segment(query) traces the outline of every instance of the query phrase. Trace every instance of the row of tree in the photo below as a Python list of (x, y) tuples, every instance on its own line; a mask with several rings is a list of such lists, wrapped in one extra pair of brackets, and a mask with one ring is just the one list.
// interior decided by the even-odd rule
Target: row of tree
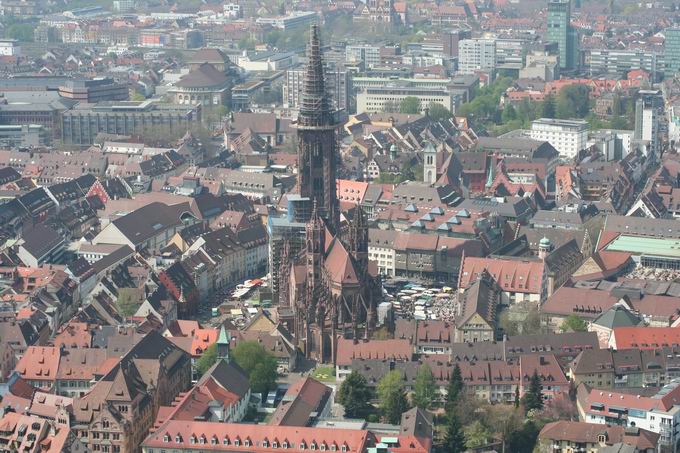
[(534, 421), (525, 419), (528, 414), (543, 410), (543, 399), (540, 376), (535, 372), (532, 376), (524, 396), (520, 399), (519, 388), (516, 389), (514, 405), (510, 406), (481, 405), (476, 397), (465, 390), (465, 384), (459, 365), (453, 368), (447, 388), (447, 394), (443, 403), (438, 396), (438, 391), (432, 371), (427, 364), (422, 364), (418, 370), (413, 390), (409, 397), (405, 389), (403, 374), (397, 370), (391, 371), (380, 380), (374, 393), (363, 376), (354, 371), (348, 376), (339, 388), (337, 401), (345, 407), (345, 416), (349, 418), (372, 419), (376, 417), (376, 409), (371, 402), (377, 398), (379, 402), (379, 414), (385, 422), (398, 425), (403, 412), (414, 406), (426, 410), (444, 408), (443, 425), (443, 437), (440, 443), (441, 452), (457, 453), (488, 444), (491, 439), (500, 438), (508, 451), (523, 453), (531, 453), (540, 429)]

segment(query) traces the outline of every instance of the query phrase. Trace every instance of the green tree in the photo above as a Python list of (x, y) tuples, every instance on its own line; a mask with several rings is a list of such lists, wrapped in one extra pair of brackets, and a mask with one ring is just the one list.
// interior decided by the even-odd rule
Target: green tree
[(449, 414), (444, 441), (442, 446), (444, 451), (448, 453), (461, 453), (465, 451), (466, 447), (465, 436), (460, 422), (457, 416), (453, 414)]
[(472, 424), (469, 425), (464, 428), (465, 438), (465, 444), (468, 449), (472, 449), (488, 444), (488, 440), (492, 437), (492, 434), (488, 428), (479, 420), (475, 420)]
[(515, 109), (512, 105), (508, 103), (503, 110), (502, 115), (502, 122), (504, 123), (508, 123), (517, 119), (517, 113)]
[(519, 428), (509, 433), (506, 444), (508, 448), (505, 450), (515, 453), (532, 453), (534, 449), (540, 430), (533, 421), (528, 420)]
[(583, 332), (587, 331), (587, 323), (581, 318), (574, 314), (572, 314), (565, 318), (560, 327), (561, 332)]
[(447, 387), (446, 408), (447, 412), (451, 413), (455, 405), (463, 390), (463, 382), (462, 375), (460, 367), (457, 362), (454, 367)]
[(345, 417), (352, 418), (365, 418), (370, 412), (371, 408), (370, 401), (372, 396), (370, 390), (364, 377), (355, 371), (352, 371), (343, 382), (340, 387), (338, 393), (337, 401), (344, 406), (345, 412)]
[(429, 115), (433, 120), (438, 121), (445, 120), (454, 117), (450, 110), (440, 103), (432, 102), (429, 106)]
[(520, 395), (519, 386), (516, 386), (515, 389), (514, 402), (514, 406), (515, 408), (519, 408), (520, 404)]
[(251, 341), (243, 341), (238, 343), (231, 353), (234, 360), (248, 375), (251, 387), (253, 392), (260, 393), (267, 392), (276, 387), (277, 367), (277, 363), (275, 357), (265, 350), (263, 346), (257, 342)]
[(523, 398), (524, 402), (525, 411), (528, 412), (535, 409), (539, 410), (543, 408), (543, 399), (541, 381), (536, 369), (530, 379), (529, 387)]
[(556, 114), (556, 104), (555, 97), (550, 94), (545, 97), (541, 105), (541, 118), (555, 118)]
[(428, 364), (422, 364), (417, 371), (415, 383), (414, 387), (413, 402), (414, 405), (422, 409), (429, 409), (434, 401), (435, 400), (436, 388), (434, 377), (431, 369)]
[(580, 84), (576, 84), (567, 86), (561, 89), (557, 98), (556, 111), (557, 117), (562, 119), (577, 118), (583, 118), (588, 114), (590, 107), (589, 89), (586, 85)]
[(400, 113), (409, 114), (416, 114), (420, 113), (421, 109), (421, 105), (420, 100), (416, 97), (412, 96), (408, 96), (403, 99), (400, 104)]
[(206, 372), (216, 363), (217, 359), (217, 346), (215, 342), (209, 346), (203, 353), (200, 358), (196, 362), (195, 366), (198, 375), (201, 376)]
[(29, 24), (14, 23), (7, 28), (5, 32), (6, 37), (10, 39), (14, 39), (21, 42), (34, 42), (34, 27)]
[(387, 422), (391, 424), (397, 424), (400, 422), (402, 413), (408, 409), (408, 402), (403, 384), (403, 377), (400, 371), (394, 370), (385, 375), (379, 382), (377, 388), (378, 396), (381, 402), (382, 413)]

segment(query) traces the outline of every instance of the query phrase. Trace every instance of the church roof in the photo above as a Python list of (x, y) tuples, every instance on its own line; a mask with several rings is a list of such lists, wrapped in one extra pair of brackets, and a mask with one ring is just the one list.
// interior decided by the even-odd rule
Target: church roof
[(344, 284), (358, 284), (359, 280), (355, 266), (349, 253), (339, 239), (334, 238), (331, 244), (325, 261), (325, 265), (334, 282)]

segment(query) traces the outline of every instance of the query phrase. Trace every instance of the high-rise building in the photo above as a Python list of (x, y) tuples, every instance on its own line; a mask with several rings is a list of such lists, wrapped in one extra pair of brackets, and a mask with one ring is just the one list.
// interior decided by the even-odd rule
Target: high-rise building
[(640, 90), (638, 93), (638, 98), (636, 102), (635, 119), (634, 139), (648, 142), (649, 155), (659, 157), (660, 149), (660, 141), (662, 127), (661, 123), (664, 117), (663, 109), (664, 105), (663, 97), (660, 90)]
[(440, 34), (442, 43), (443, 51), (444, 55), (451, 57), (457, 57), (459, 54), (459, 42), (462, 40), (471, 38), (471, 34), (469, 30), (453, 30), (449, 31), (445, 31)]
[[(349, 111), (350, 72), (341, 67), (333, 66), (335, 67), (327, 67), (325, 71), (325, 86), (333, 109)], [(288, 108), (297, 109), (299, 106), (305, 74), (305, 68), (295, 68), (286, 71), (286, 78), (283, 85), (283, 96), (284, 106)]]
[[(368, 272), (368, 222), (359, 204), (347, 215), (351, 220), (340, 224), (340, 206), (336, 196), (337, 123), (326, 94), (323, 63), (321, 55), (318, 26), (314, 25), (311, 31), (307, 54), (308, 58), (300, 102), (297, 125), (298, 139), (298, 197), (289, 198), (289, 207), (294, 209), (287, 219), (269, 220), (270, 231), (280, 231), (277, 242), (279, 268), (271, 270), (273, 279), (277, 284), (280, 307), (290, 307), (291, 316), (281, 320), (291, 326), (297, 344), (301, 344), (306, 356), (324, 362), (335, 362), (338, 336), (347, 335), (359, 341), (361, 324), (364, 338), (368, 338), (376, 319), (376, 303), (381, 293), (379, 281)], [(286, 230), (286, 223), (293, 227)]]
[(558, 44), (560, 60), (560, 67), (563, 69), (574, 69), (578, 68), (579, 54), (578, 46), (579, 42), (578, 33), (571, 25), (571, 0), (549, 0), (548, 6), (547, 25), (547, 40)]
[(495, 40), (489, 39), (467, 39), (459, 41), (459, 63), (458, 72), (462, 74), (472, 74), (476, 71), (494, 71), (496, 63), (496, 44)]
[(665, 64), (664, 75), (667, 78), (673, 77), (676, 73), (680, 71), (680, 27), (675, 27), (665, 29), (664, 56)]

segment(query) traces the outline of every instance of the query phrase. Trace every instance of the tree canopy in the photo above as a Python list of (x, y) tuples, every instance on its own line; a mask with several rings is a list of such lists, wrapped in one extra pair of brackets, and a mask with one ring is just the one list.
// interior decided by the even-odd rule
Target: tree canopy
[(574, 314), (572, 314), (565, 318), (560, 327), (561, 332), (583, 332), (587, 331), (587, 323), (580, 317)]
[(409, 114), (417, 114), (421, 112), (421, 105), (420, 100), (416, 97), (412, 96), (408, 96), (403, 99), (400, 104), (400, 113)]
[(463, 381), (460, 366), (456, 363), (453, 369), (449, 382), (447, 390), (446, 405), (447, 412), (451, 412), (463, 390)]
[(371, 391), (367, 385), (366, 379), (356, 371), (352, 371), (346, 378), (341, 385), (338, 392), (337, 401), (344, 406), (345, 412), (345, 417), (352, 418), (366, 418), (371, 410), (371, 406), (370, 401), (372, 396)]
[(463, 453), (466, 449), (466, 444), (465, 437), (462, 426), (457, 416), (453, 414), (449, 414), (443, 446), (443, 451), (450, 453)]
[(431, 369), (428, 364), (424, 363), (419, 368), (416, 375), (413, 398), (413, 405), (422, 409), (430, 409), (436, 397), (436, 387), (434, 377)]
[(525, 411), (528, 412), (535, 409), (539, 410), (543, 408), (543, 402), (542, 387), (540, 377), (535, 369), (534, 372), (530, 379), (529, 386), (523, 398), (524, 402)]
[(379, 382), (377, 388), (377, 392), (381, 405), (382, 414), (388, 423), (393, 424), (397, 424), (400, 422), (402, 413), (408, 409), (408, 402), (403, 384), (403, 377), (400, 371), (394, 370), (385, 375)]
[(234, 360), (248, 375), (252, 391), (256, 393), (264, 393), (276, 387), (277, 367), (277, 363), (275, 357), (265, 350), (261, 344), (253, 341), (241, 341), (233, 349), (231, 353)]
[(431, 118), (436, 121), (439, 121), (451, 118), (453, 116), (452, 112), (443, 105), (439, 103), (433, 102), (428, 105), (428, 113)]
[(209, 369), (214, 365), (217, 360), (217, 344), (215, 343), (209, 346), (203, 353), (199, 359), (197, 360), (195, 365), (197, 373), (200, 376), (204, 374)]

